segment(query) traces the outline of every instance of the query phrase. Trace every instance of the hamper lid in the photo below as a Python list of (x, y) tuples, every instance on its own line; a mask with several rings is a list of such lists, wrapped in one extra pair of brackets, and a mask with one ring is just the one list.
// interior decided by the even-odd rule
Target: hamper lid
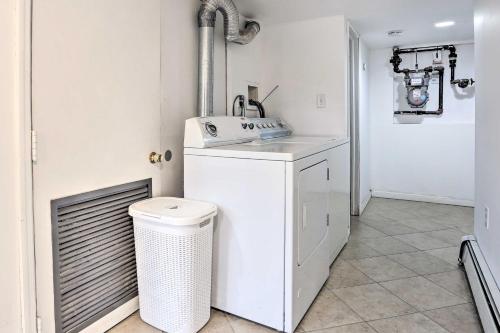
[(201, 223), (217, 214), (217, 207), (213, 204), (199, 201), (170, 197), (159, 197), (137, 202), (129, 207), (129, 214), (135, 218), (143, 218), (171, 225), (184, 226), (192, 225)]

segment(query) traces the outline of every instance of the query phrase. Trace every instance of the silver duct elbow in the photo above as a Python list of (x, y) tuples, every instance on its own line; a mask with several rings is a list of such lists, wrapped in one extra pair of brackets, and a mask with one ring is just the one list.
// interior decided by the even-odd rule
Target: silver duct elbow
[(257, 22), (251, 21), (247, 22), (244, 29), (240, 30), (239, 14), (237, 9), (232, 0), (203, 0), (198, 14), (199, 34), (199, 71), (198, 94), (198, 116), (204, 117), (213, 115), (214, 66), (214, 31), (216, 19), (216, 12), (220, 11), (224, 18), (224, 34), (227, 41), (245, 45), (250, 43), (260, 31), (260, 26)]
[(260, 24), (254, 21), (248, 21), (245, 26), (245, 29), (241, 30), (239, 33), (239, 37), (234, 40), (230, 40), (233, 42), (240, 44), (245, 45), (251, 42), (257, 35), (260, 31)]

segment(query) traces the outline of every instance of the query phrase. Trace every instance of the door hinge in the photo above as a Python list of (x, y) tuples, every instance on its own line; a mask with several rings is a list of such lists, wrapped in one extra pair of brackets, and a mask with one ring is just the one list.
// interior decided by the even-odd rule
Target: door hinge
[(32, 130), (31, 133), (31, 158), (32, 162), (36, 162), (37, 160), (37, 134), (35, 130)]
[(327, 168), (327, 179), (329, 182), (330, 178), (330, 170), (331, 169)]
[(37, 315), (36, 320), (36, 332), (38, 333), (42, 333), (42, 321), (41, 317), (38, 317)]
[(330, 226), (330, 214), (327, 214), (326, 218), (326, 222), (327, 226)]

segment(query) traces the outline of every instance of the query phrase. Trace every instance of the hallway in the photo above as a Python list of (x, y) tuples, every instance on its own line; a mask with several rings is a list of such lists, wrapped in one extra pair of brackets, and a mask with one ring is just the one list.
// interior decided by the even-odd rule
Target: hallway
[[(320, 294), (299, 326), (296, 332), (339, 333), (444, 333), (448, 332), (467, 333), (482, 332), (464, 272), (457, 264), (458, 251), (461, 237), (473, 233), (473, 208), (373, 198), (361, 218), (353, 218), (351, 228), (351, 238), (331, 269), (331, 275)], [(239, 318), (214, 310), (211, 321), (201, 332), (205, 333), (265, 333), (274, 331)], [(151, 333), (159, 331), (143, 323), (136, 313), (108, 332), (111, 333)]]

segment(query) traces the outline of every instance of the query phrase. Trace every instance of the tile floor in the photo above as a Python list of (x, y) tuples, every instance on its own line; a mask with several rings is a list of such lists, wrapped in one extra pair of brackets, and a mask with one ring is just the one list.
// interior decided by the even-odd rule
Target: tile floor
[[(458, 248), (461, 236), (472, 233), (473, 227), (473, 210), (469, 208), (373, 198), (362, 217), (352, 219), (351, 239), (331, 268), (331, 276), (299, 326), (296, 332), (337, 333), (444, 333), (448, 332), (467, 333), (482, 332), (464, 272), (457, 266)], [(228, 314), (213, 310), (212, 318), (201, 332), (205, 333), (263, 333), (275, 331)], [(142, 322), (136, 313), (108, 332), (111, 333), (155, 333), (159, 331)]]

